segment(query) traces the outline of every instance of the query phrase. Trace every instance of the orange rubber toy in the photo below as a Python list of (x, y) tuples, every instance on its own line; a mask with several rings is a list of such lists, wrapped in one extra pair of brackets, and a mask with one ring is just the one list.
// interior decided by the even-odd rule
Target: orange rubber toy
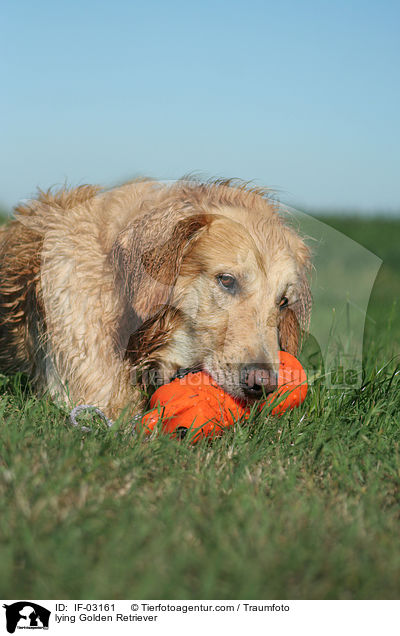
[[(142, 418), (141, 424), (147, 434), (151, 434), (161, 420), (161, 431), (176, 437), (183, 437), (189, 431), (193, 443), (204, 437), (216, 437), (222, 435), (225, 428), (233, 425), (235, 421), (242, 417), (249, 418), (250, 408), (243, 402), (235, 399), (227, 393), (205, 372), (188, 373), (184, 378), (178, 378), (156, 390), (151, 399), (150, 404), (153, 409)], [(277, 390), (268, 396), (267, 403), (273, 406), (271, 413), (278, 415), (289, 409), (299, 406), (304, 400), (307, 393), (307, 377), (299, 361), (287, 352), (279, 351), (280, 363)], [(266, 401), (259, 403), (257, 408), (261, 411)]]

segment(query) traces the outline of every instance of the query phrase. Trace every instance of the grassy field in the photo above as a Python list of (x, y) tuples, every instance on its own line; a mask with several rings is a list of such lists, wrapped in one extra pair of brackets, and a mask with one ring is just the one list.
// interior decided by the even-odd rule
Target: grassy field
[(319, 381), (311, 387), (305, 403), (293, 413), (237, 427), (215, 442), (192, 446), (163, 437), (145, 443), (121, 429), (105, 430), (100, 425), (89, 435), (69, 427), (68, 418), (45, 399), (38, 400), (21, 378), (1, 378), (0, 423), (0, 561), (1, 565), (0, 598), (90, 598), (341, 599), (400, 598), (400, 368), (399, 364), (400, 318), (393, 303), (400, 293), (400, 221), (328, 218), (327, 222), (366, 246), (384, 260), (370, 300), (364, 346), (363, 386), (349, 391), (330, 391)]

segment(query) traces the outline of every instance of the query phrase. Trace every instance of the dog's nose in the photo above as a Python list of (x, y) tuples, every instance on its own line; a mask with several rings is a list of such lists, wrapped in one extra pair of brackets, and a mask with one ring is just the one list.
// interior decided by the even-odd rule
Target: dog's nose
[(246, 364), (241, 367), (241, 386), (244, 393), (247, 397), (256, 399), (261, 398), (265, 394), (269, 394), (277, 389), (278, 381), (278, 375), (274, 370), (264, 365), (256, 364)]

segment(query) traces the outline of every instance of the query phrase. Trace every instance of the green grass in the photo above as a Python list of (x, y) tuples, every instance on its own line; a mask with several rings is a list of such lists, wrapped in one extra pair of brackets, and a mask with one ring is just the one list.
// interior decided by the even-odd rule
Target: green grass
[(351, 391), (328, 391), (321, 382), (311, 387), (305, 403), (296, 411), (228, 431), (220, 440), (193, 446), (161, 436), (148, 442), (132, 437), (126, 429), (105, 430), (99, 422), (94, 433), (86, 434), (70, 428), (67, 417), (46, 399), (38, 400), (20, 378), (2, 379), (0, 410), (0, 561), (2, 569), (0, 596), (4, 598), (251, 598), (258, 599), (323, 598), (327, 599), (398, 598), (400, 594), (400, 430), (400, 368), (392, 350), (400, 331), (399, 316), (381, 308), (390, 306), (399, 289), (399, 222), (329, 219), (329, 223), (347, 232), (385, 260), (369, 303), (370, 318), (366, 332), (363, 386)]

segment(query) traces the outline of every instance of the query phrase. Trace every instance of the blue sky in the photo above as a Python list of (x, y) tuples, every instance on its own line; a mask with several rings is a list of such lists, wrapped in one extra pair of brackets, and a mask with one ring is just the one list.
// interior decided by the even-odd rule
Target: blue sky
[(107, 185), (141, 174), (171, 180), (191, 171), (209, 176), (235, 176), (278, 189), (281, 201), (304, 208), (346, 208), (400, 211), (400, 6), (399, 2), (304, 1), (154, 2), (101, 1), (33, 2), (22, 1), (2, 3), (0, 51), (1, 94), (0, 107), (0, 203), (10, 207), (20, 199), (33, 195), (37, 186), (44, 188), (54, 184), (95, 182)]

